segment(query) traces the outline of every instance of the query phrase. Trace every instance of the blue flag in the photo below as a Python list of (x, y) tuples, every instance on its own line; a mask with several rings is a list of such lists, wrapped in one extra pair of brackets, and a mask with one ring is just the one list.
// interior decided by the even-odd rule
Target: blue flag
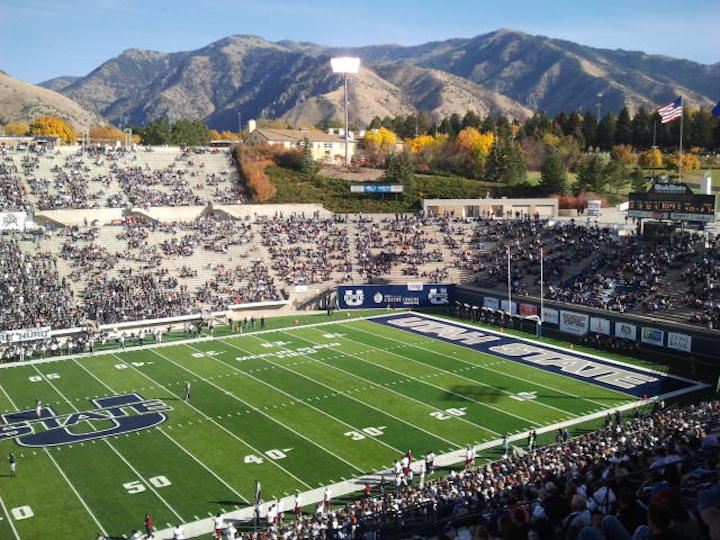
[(712, 115), (716, 117), (720, 117), (720, 102), (718, 102), (715, 107), (714, 106), (711, 110)]

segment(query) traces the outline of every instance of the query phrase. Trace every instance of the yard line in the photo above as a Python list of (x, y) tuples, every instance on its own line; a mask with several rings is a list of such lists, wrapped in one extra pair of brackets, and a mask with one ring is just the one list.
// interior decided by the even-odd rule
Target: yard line
[[(179, 448), (220, 482), (232, 492), (246, 503), (250, 502), (221, 478), (201, 461), (158, 426), (157, 430), (164, 435)], [(72, 360), (75, 363), (101, 384), (112, 392), (116, 393), (118, 392), (108, 385), (75, 359)]]
[(22, 540), (18, 532), (4, 502), (0, 495), (0, 506), (6, 516), (11, 529), (16, 539), (17, 540)]
[(151, 351), (157, 355), (178, 367), (191, 374), (230, 396), (241, 403), (242, 403), (279, 425), (327, 453), (331, 455), (361, 473), (366, 473), (363, 470), (329, 450), (325, 448), (318, 443), (287, 426), (280, 421), (274, 418), (260, 409), (246, 402), (234, 394), (223, 389), (204, 377), (183, 366), (166, 356), (161, 354), (155, 350)]
[[(513, 376), (482, 365), (466, 361), (460, 358), (414, 344), (407, 343), (407, 346), (419, 349), (451, 359), (476, 368), (484, 369), (507, 376), (513, 377)], [(429, 366), (433, 368), (462, 378), (489, 388), (493, 388), (509, 396), (513, 394), (512, 393), (499, 387), (482, 382), (436, 366)], [(346, 339), (350, 341), (368, 346), (380, 351), (389, 352), (393, 355), (404, 358), (423, 365), (428, 366), (428, 364), (418, 361), (407, 355), (390, 351), (344, 336), (342, 339)], [(566, 415), (572, 413), (554, 406), (540, 402), (533, 402), (537, 406), (546, 407), (554, 410)], [(374, 336), (371, 332), (352, 326), (351, 329)], [(550, 389), (550, 388), (538, 383), (532, 382), (532, 384)], [(531, 382), (519, 377), (514, 377), (522, 380), (526, 382)], [(563, 391), (562, 393), (566, 395), (573, 395)], [(342, 327), (347, 325), (340, 324)], [(592, 402), (589, 398), (587, 401)]]
[[(141, 482), (145, 483), (142, 476), (112, 444), (106, 437), (103, 440), (109, 447), (128, 467), (138, 478)], [(35, 366), (33, 366), (37, 373), (42, 376), (44, 381), (48, 383), (61, 398), (65, 400), (76, 413), (80, 411), (73, 405), (72, 401), (65, 397), (54, 384), (50, 379), (46, 378), (40, 370)], [(185, 521), (169, 504), (162, 496), (158, 494), (154, 487), (150, 483), (146, 483), (150, 489), (181, 522)]]
[[(104, 535), (108, 535), (103, 526), (91, 510), (69, 479), (65, 473), (53, 457), (47, 448), (43, 448), (44, 451), (56, 468), (78, 499), (84, 508)], [(15, 410), (18, 410), (18, 407), (4, 388), (0, 385), (0, 389), (6, 397)], [(11, 525), (12, 527), (12, 520)]]
[[(484, 369), (498, 373), (532, 384), (573, 397), (593, 403), (602, 407), (603, 409), (608, 407), (604, 404), (588, 398), (583, 398), (574, 394), (543, 384), (530, 381), (522, 377), (508, 373), (506, 374), (501, 371), (462, 360), (460, 361), (476, 367), (480, 367)], [(435, 353), (436, 351), (419, 346), (413, 345), (414, 347)], [(437, 353), (452, 359), (455, 358), (442, 353)], [(622, 395), (630, 400), (631, 396), (624, 394)], [(362, 332), (371, 333), (361, 329), (356, 329)], [(533, 366), (526, 366), (535, 369), (540, 369)], [(501, 359), (510, 363), (511, 361), (505, 359)], [(493, 356), (492, 353), (483, 353)], [(544, 369), (540, 371), (547, 373)], [(340, 325), (344, 325), (344, 323), (339, 323)], [(621, 394), (623, 392), (615, 391)]]
[[(329, 347), (330, 349), (338, 351), (380, 368), (400, 374), (405, 378), (409, 378), (435, 388), (456, 396), (460, 398), (477, 404), (486, 408), (492, 409), (506, 416), (511, 416), (526, 422), (534, 426), (540, 426), (541, 424), (520, 416), (479, 401), (464, 395), (452, 391), (433, 384), (427, 380), (423, 380), (404, 373), (399, 372), (393, 369), (371, 361), (351, 353), (344, 352), (334, 347)], [(294, 336), (297, 338), (305, 340), (315, 344), (319, 344), (319, 342), (314, 341), (306, 337)], [(427, 367), (429, 366), (411, 359), (414, 362)], [(374, 347), (373, 348), (394, 354), (395, 353)], [(361, 343), (347, 338), (340, 339), (347, 339), (352, 342), (360, 344)], [(494, 434), (500, 435), (500, 433), (493, 431)], [(290, 332), (286, 332), (292, 336)]]
[[(402, 423), (412, 427), (429, 435), (445, 442), (456, 448), (460, 448), (462, 446), (445, 439), (409, 422), (354, 397), (342, 391), (316, 380), (312, 379), (301, 373), (281, 364), (277, 364), (267, 358), (262, 359), (277, 367), (282, 368), (304, 378), (321, 385), (352, 400), (357, 402), (362, 405), (377, 411)], [(236, 349), (246, 352), (252, 352), (234, 345), (226, 340), (220, 340), (224, 343)], [(310, 358), (306, 355), (302, 355), (303, 358)], [(257, 339), (262, 339), (253, 335), (251, 336)], [(269, 341), (263, 339), (262, 341), (266, 343)]]
[[(312, 358), (307, 362), (312, 363), (320, 363), (330, 368), (348, 375), (351, 377), (366, 381), (371, 385), (398, 395), (405, 399), (413, 401), (434, 412), (439, 410), (437, 407), (428, 404), (416, 398), (401, 393), (381, 384), (328, 363), (320, 358)], [(484, 426), (461, 417), (454, 416), (453, 419), (466, 423), (472, 426), (496, 435), (500, 435), (500, 434)], [(341, 355), (350, 356), (354, 356), (339, 351)], [(296, 337), (284, 332), (291, 338)], [(282, 330), (274, 330), (274, 332), (282, 332)]]
[[(184, 401), (180, 395), (175, 393), (165, 386), (129, 363), (126, 364), (141, 375), (158, 385), (158, 387), (164, 390), (175, 397), (204, 418), (209, 421), (253, 451), (258, 454), (263, 454), (258, 449), (251, 445), (206, 414), (201, 411), (187, 401)], [(306, 483), (286, 469), (280, 465), (274, 460), (268, 460), (268, 462), (274, 465), (291, 477), (308, 488), (312, 489), (312, 486)], [(112, 352), (112, 356), (122, 361), (122, 359)]]

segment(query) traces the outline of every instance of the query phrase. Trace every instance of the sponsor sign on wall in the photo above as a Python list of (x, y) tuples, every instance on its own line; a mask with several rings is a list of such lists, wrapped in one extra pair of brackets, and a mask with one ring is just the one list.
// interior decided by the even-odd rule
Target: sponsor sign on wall
[(514, 315), (517, 314), (517, 303), (512, 301), (511, 305), (509, 305), (508, 300), (502, 300), (500, 309), (505, 312), (509, 312)]
[(615, 322), (615, 336), (621, 338), (631, 340), (637, 340), (637, 327), (632, 324), (621, 322)]
[(590, 331), (593, 333), (597, 333), (607, 335), (611, 335), (610, 326), (610, 320), (605, 318), (591, 317), (590, 320)]
[(559, 323), (559, 312), (557, 309), (549, 308), (543, 308), (542, 315), (543, 323), (546, 323), (558, 325)]
[(15, 342), (37, 340), (46, 339), (50, 337), (51, 327), (43, 327), (28, 329), (15, 330), (3, 332), (0, 333), (0, 343), (10, 343)]
[(644, 343), (653, 345), (658, 346), (663, 346), (664, 342), (664, 331), (659, 329), (648, 327), (642, 327), (641, 334), (641, 341)]
[(537, 306), (529, 304), (520, 304), (519, 309), (519, 314), (524, 317), (537, 316), (538, 310)]
[(498, 310), (500, 308), (500, 304), (498, 299), (497, 298), (489, 297), (484, 297), (483, 300), (483, 307), (494, 310)]
[(692, 344), (692, 336), (685, 334), (678, 333), (674, 332), (668, 332), (667, 347), (678, 350), (687, 352), (691, 352)]
[(589, 317), (588, 315), (570, 311), (560, 310), (560, 329), (561, 331), (575, 335), (587, 335), (589, 324)]
[(426, 285), (414, 283), (410, 286), (400, 285), (374, 286), (370, 285), (362, 286), (342, 286), (337, 289), (339, 308), (344, 309), (361, 309), (390, 307), (401, 308), (436, 307), (448, 306), (453, 299), (454, 286), (434, 284)]

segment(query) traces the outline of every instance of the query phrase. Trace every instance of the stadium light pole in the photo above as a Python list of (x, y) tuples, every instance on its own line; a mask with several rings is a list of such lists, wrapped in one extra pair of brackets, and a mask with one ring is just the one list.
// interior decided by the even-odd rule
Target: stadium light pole
[(331, 67), (334, 73), (339, 73), (343, 74), (344, 92), (344, 121), (345, 129), (344, 133), (345, 149), (345, 156), (344, 163), (347, 167), (349, 154), (349, 117), (348, 90), (347, 73), (358, 73), (360, 64), (360, 58), (354, 57), (336, 57), (331, 59)]

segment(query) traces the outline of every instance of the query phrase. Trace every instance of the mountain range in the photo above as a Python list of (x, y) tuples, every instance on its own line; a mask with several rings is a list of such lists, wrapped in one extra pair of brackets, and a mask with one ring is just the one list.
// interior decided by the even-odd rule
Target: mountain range
[(377, 45), (354, 48), (336, 48), (313, 43), (286, 41), (272, 42), (256, 36), (240, 35), (230, 36), (193, 51), (167, 53), (137, 49), (126, 50), (83, 77), (62, 77), (43, 82), (40, 86), (57, 91), (117, 125), (141, 125), (164, 116), (171, 121), (181, 118), (204, 119), (212, 128), (237, 130), (239, 112), (245, 124), (250, 118), (282, 118), (295, 126), (305, 126), (342, 116), (343, 89), (341, 76), (331, 73), (329, 58), (340, 55), (353, 55), (362, 58), (360, 73), (349, 75), (350, 121), (363, 127), (374, 118), (426, 111), (437, 119), (453, 113), (505, 114), (522, 120), (540, 110), (553, 114), (559, 111), (586, 110), (617, 113), (624, 105), (633, 111), (643, 105), (650, 110), (683, 94), (687, 105), (710, 108), (720, 97), (720, 64), (708, 65), (635, 51), (599, 49), (561, 40), (504, 29), (471, 38), (431, 42), (416, 46)]

